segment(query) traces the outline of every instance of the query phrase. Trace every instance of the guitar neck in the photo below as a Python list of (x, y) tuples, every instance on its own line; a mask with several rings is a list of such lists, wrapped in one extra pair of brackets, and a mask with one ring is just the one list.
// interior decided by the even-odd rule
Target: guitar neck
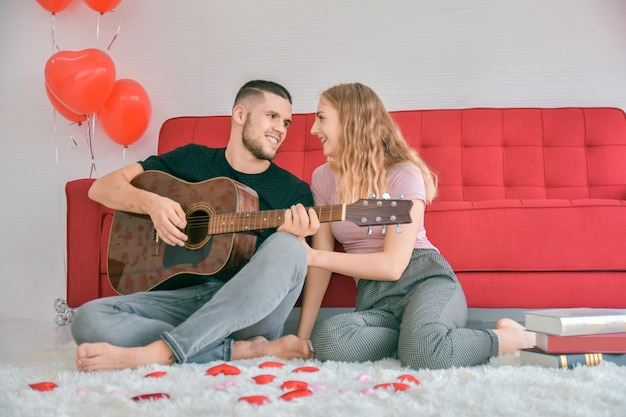
[[(220, 234), (241, 232), (259, 230), (270, 228), (276, 228), (284, 223), (284, 217), (285, 209), (252, 212), (235, 213), (221, 214), (216, 214), (212, 216), (209, 222), (208, 229), (208, 234)], [(326, 222), (341, 221), (345, 220), (346, 208), (346, 204), (336, 204), (338, 205), (320, 206), (312, 207), (317, 213), (320, 222)]]

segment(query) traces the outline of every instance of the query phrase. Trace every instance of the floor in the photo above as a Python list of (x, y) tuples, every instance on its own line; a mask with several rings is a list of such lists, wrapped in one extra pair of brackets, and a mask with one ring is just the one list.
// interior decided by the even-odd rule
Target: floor
[(55, 323), (53, 318), (47, 317), (46, 319), (38, 320), (16, 319), (0, 319), (0, 332), (3, 336), (0, 345), (0, 362), (10, 362), (19, 359), (35, 352), (53, 349), (67, 345), (73, 340), (71, 335), (69, 326), (60, 326)]
[[(53, 349), (65, 346), (73, 341), (69, 325), (57, 325), (52, 316), (39, 320), (15, 319), (0, 319), (0, 332), (3, 336), (0, 345), (0, 362), (12, 362), (35, 352)], [(519, 310), (506, 310), (470, 309), (467, 326), (473, 328), (493, 328), (496, 320), (501, 317), (509, 317), (519, 321), (523, 321), (523, 312)], [(295, 333), (299, 313), (299, 309), (294, 309), (285, 326), (285, 333)], [(334, 314), (350, 311), (350, 309), (321, 309), (319, 320)]]

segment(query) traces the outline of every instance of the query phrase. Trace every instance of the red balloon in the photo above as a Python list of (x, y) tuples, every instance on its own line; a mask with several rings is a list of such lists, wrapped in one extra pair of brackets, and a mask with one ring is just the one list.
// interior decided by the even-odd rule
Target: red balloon
[(80, 51), (61, 51), (54, 54), (47, 62), (45, 68), (45, 75), (46, 83), (55, 97), (63, 104), (74, 113), (86, 115), (94, 113), (102, 106), (112, 91), (116, 75), (115, 66), (111, 58), (103, 51), (91, 48)]
[(99, 12), (102, 14), (109, 11), (113, 10), (122, 0), (84, 0), (87, 5), (94, 10)]
[(136, 81), (129, 79), (121, 79), (116, 81), (112, 91), (110, 95), (104, 104), (97, 112), (98, 119), (105, 133), (115, 142), (125, 146), (132, 144), (143, 135), (148, 126), (151, 116), (151, 104), (148, 96), (144, 88)]
[(73, 0), (37, 0), (38, 3), (45, 9), (50, 12), (54, 14), (64, 10), (69, 4)]
[(87, 116), (75, 113), (69, 109), (62, 103), (58, 100), (50, 90), (50, 88), (46, 85), (45, 87), (47, 95), (51, 103), (56, 110), (57, 111), (68, 120), (74, 122), (81, 123), (87, 120)]

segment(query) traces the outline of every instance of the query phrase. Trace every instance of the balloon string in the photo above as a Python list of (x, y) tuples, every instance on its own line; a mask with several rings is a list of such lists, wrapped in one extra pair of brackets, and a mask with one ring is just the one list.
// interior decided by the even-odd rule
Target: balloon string
[(96, 34), (96, 41), (97, 45), (99, 43), (100, 25), (100, 18), (102, 15), (100, 12), (97, 16)]
[(93, 114), (88, 116), (88, 137), (87, 139), (89, 147), (91, 158), (91, 166), (90, 171), (89, 178), (93, 178), (93, 174), (97, 175), (97, 171), (95, 163), (95, 159), (93, 150), (92, 141), (92, 136), (95, 129), (95, 118)]
[(78, 147), (78, 143), (77, 143), (73, 133), (72, 130), (72, 126), (75, 125), (80, 126), (80, 123), (71, 123), (69, 124), (68, 125), (68, 136), (71, 142), (69, 146), (70, 146), (71, 149), (77, 149)]
[[(121, 28), (122, 20), (121, 15), (120, 15), (118, 23), (118, 26), (115, 34), (111, 41), (107, 47), (107, 50), (110, 50), (113, 44), (116, 40), (120, 32)], [(112, 11), (110, 12), (114, 12), (116, 11)]]
[[(53, 55), (57, 51), (61, 51), (55, 39), (55, 13), (52, 13), (51, 24), (51, 29), (52, 45), (52, 49)], [(55, 52), (55, 47), (56, 49), (56, 51)]]
[[(63, 215), (64, 211), (64, 202), (63, 198), (65, 194), (63, 193), (64, 186), (61, 180), (61, 173), (59, 157), (59, 141), (57, 133), (57, 111), (53, 107), (53, 129), (55, 145), (55, 152), (56, 168), (59, 202), (59, 218), (61, 229), (62, 231), (65, 226), (65, 219)], [(67, 276), (67, 255), (65, 250), (61, 250), (61, 254), (63, 261), (63, 270), (64, 276)]]
[[(110, 50), (113, 44), (116, 40), (120, 32), (122, 23), (121, 14), (120, 16), (117, 28), (115, 33), (112, 39), (108, 45), (106, 50)], [(103, 13), (99, 13), (97, 17), (96, 34), (96, 42), (99, 43), (100, 37), (100, 24), (101, 18), (104, 14)], [(114, 9), (113, 11), (110, 11), (110, 13), (115, 13)]]

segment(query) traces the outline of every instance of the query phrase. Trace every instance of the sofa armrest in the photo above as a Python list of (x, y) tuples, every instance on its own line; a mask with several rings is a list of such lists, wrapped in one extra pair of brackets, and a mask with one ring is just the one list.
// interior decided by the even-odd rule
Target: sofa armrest
[(67, 304), (71, 307), (77, 307), (90, 300), (100, 297), (100, 276), (101, 244), (103, 221), (105, 215), (112, 213), (112, 210), (88, 198), (88, 190), (95, 179), (77, 179), (67, 183), (65, 188), (67, 208), (67, 224), (66, 228), (67, 250)]

